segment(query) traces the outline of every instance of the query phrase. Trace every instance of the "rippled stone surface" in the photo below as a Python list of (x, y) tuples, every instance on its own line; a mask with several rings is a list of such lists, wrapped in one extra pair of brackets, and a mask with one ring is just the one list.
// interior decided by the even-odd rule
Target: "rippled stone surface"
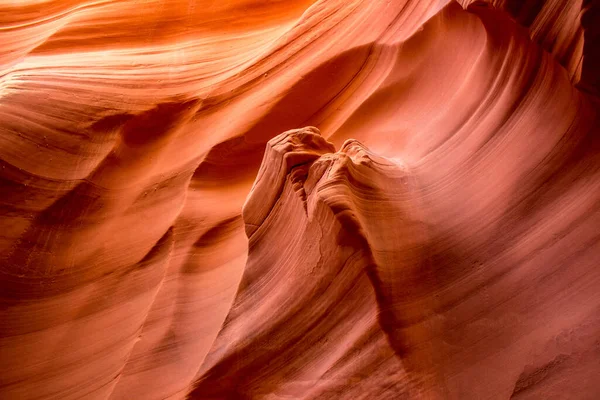
[(599, 6), (591, 0), (462, 1), (370, 0), (107, 1), (0, 1), (0, 397), (10, 399), (223, 399), (227, 398), (380, 399), (417, 398), (464, 399), (597, 399), (600, 395), (600, 149), (598, 136)]

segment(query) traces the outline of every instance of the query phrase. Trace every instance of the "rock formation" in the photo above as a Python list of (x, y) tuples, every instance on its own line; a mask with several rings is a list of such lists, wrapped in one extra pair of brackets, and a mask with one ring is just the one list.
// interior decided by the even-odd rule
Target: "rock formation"
[(596, 399), (600, 397), (600, 237), (599, 39), (600, 5), (591, 0), (491, 0), (487, 1), (407, 0), (146, 1), (11, 0), (0, 2), (0, 396), (9, 399), (509, 399)]

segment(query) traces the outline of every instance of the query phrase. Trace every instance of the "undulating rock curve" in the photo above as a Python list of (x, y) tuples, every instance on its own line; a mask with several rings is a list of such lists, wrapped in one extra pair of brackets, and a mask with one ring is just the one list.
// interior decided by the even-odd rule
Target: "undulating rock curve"
[(416, 398), (470, 399), (541, 398), (596, 399), (600, 394), (600, 248), (599, 69), (598, 32), (600, 5), (588, 0), (467, 1), (431, 0), (287, 0), (167, 1), (9, 0), (0, 2), (0, 399), (27, 399)]

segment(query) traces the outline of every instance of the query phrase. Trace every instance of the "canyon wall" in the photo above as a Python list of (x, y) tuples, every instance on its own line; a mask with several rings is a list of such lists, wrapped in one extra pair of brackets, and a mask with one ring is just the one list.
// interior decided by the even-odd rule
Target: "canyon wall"
[(413, 399), (598, 399), (600, 392), (600, 147), (597, 97), (600, 89), (599, 4), (588, 0), (463, 1), (431, 0), (234, 0), (230, 1), (158, 0), (4, 0), (0, 8), (0, 398), (13, 399)]

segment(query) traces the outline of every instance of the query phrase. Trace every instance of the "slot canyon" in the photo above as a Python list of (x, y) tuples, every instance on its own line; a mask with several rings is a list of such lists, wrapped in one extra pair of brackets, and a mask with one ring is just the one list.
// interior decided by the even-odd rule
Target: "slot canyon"
[(359, 400), (436, 399), (598, 400), (600, 389), (600, 1), (589, 0), (0, 0), (0, 400), (306, 399)]

